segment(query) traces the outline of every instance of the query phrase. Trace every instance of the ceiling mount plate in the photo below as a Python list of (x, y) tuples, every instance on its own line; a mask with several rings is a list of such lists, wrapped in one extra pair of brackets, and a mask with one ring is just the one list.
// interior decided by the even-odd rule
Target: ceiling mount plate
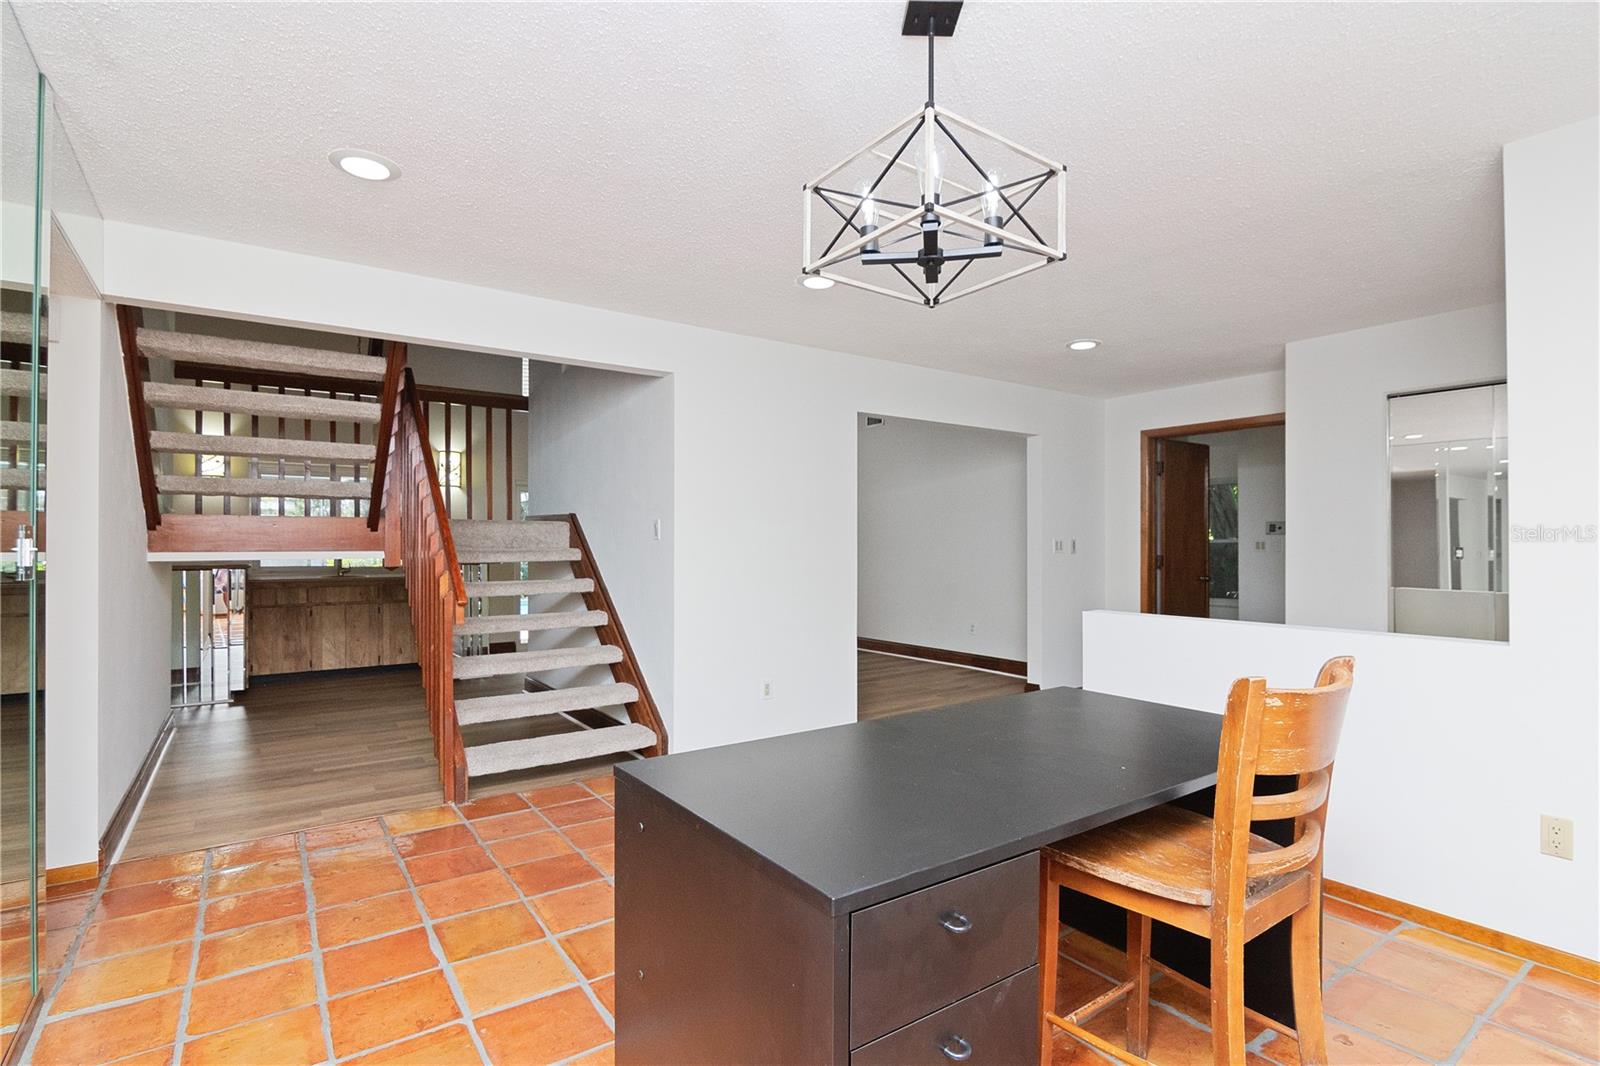
[(952, 37), (963, 5), (962, 0), (908, 0), (901, 34), (907, 36), (926, 37), (929, 33), (929, 26), (931, 20), (933, 36)]

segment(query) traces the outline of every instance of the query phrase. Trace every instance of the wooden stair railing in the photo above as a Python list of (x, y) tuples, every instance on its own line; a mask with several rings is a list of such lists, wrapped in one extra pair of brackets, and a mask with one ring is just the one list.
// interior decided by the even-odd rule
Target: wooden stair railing
[(144, 385), (149, 376), (148, 363), (138, 348), (137, 337), (143, 314), (138, 308), (118, 304), (116, 311), (128, 396), (133, 443), (147, 530), (156, 530), (161, 524), (153, 457), (149, 448), (151, 419), (150, 409), (145, 399)]
[(637, 658), (620, 620), (620, 616), (602, 577), (577, 515), (568, 513), (539, 516), (529, 521), (567, 522), (571, 532), (570, 547), (580, 549), (580, 558), (571, 564), (574, 577), (592, 579), (594, 590), (583, 594), (587, 610), (605, 612), (607, 621), (595, 630), (601, 644), (616, 646), (622, 650), (623, 658), (611, 666), (614, 681), (634, 686), (640, 699), (626, 707), (631, 719), (651, 729), (657, 737), (656, 744), (642, 751), (646, 757), (665, 755), (668, 749), (668, 737), (659, 711), (639, 666)]
[(407, 361), (407, 346), (401, 342), (384, 342), (383, 354), (386, 363), (381, 395), (381, 414), (374, 438), (376, 450), (372, 481), (372, 490), (367, 521), (369, 529), (378, 530), (380, 525), (388, 458), (402, 377)]
[(395, 398), (383, 498), (385, 562), (403, 566), (426, 702), (445, 802), (463, 802), (467, 796), (466, 760), (454, 706), (454, 628), (463, 618), (467, 597), (414, 378), (409, 368), (404, 368)]

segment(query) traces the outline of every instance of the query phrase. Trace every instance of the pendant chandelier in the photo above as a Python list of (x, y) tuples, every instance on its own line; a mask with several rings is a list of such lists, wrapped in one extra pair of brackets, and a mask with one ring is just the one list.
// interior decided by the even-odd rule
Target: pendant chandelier
[[(928, 49), (928, 96), (922, 108), (804, 186), (804, 242), (801, 280), (807, 287), (825, 288), (836, 282), (932, 308), (1065, 259), (1065, 166), (950, 112), (935, 102), (934, 38), (953, 36), (962, 2), (910, 0), (901, 34), (926, 37)], [(1036, 215), (1054, 200), (1054, 225), (1024, 214), (1031, 204)], [(1001, 269), (971, 267), (990, 259), (1006, 261)], [(1055, 195), (1035, 200), (1053, 182)]]

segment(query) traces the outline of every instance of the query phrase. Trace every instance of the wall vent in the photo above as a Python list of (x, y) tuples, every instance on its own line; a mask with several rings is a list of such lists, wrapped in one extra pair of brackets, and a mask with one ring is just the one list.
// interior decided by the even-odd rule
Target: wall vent
[(885, 421), (883, 417), (867, 415), (864, 420), (865, 428), (874, 428), (883, 425)]

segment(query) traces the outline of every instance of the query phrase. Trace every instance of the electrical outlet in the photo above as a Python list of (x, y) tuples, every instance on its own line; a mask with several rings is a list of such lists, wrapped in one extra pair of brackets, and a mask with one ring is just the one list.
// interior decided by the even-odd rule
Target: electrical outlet
[(1053, 549), (1054, 553), (1059, 554), (1063, 553), (1065, 546), (1063, 539), (1055, 539), (1053, 542)]
[(969, 624), (969, 634), (976, 634), (976, 624)]
[(761, 699), (765, 700), (769, 700), (773, 698), (773, 681), (763, 681), (761, 685)]
[(1541, 815), (1540, 824), (1540, 849), (1542, 854), (1569, 860), (1573, 860), (1573, 845), (1574, 825), (1572, 820), (1548, 815)]

